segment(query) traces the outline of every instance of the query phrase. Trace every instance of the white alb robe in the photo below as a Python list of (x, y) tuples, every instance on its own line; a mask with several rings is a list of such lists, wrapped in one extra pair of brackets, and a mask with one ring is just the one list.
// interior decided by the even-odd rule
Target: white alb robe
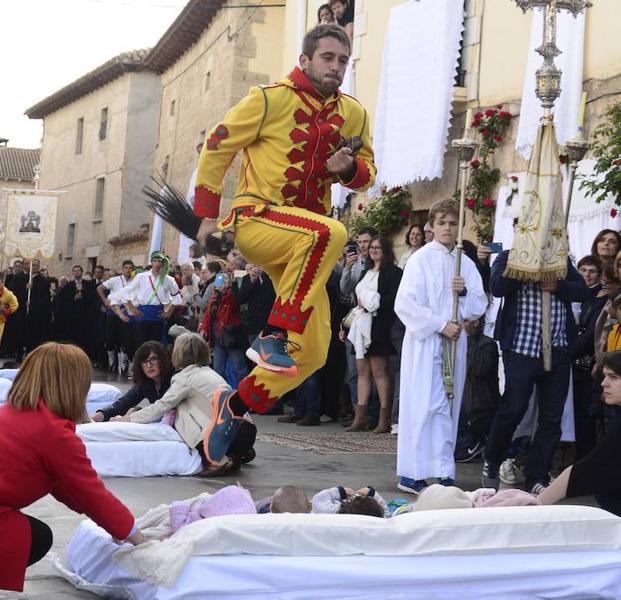
[[(449, 406), (442, 379), (443, 349), (441, 332), (451, 317), (453, 297), (451, 284), (455, 274), (455, 250), (450, 252), (440, 243), (432, 241), (416, 252), (407, 262), (395, 302), (395, 311), (405, 326), (406, 330), (402, 348), (397, 472), (399, 476), (418, 480), (427, 478), (455, 477), (454, 450), (466, 371), (467, 338), (463, 331), (458, 341), (454, 374), (454, 395), (452, 416), (449, 412)], [(465, 281), (467, 294), (459, 299), (459, 321), (475, 319), (484, 314), (488, 303), (480, 275), (471, 259), (462, 254), (461, 275)]]

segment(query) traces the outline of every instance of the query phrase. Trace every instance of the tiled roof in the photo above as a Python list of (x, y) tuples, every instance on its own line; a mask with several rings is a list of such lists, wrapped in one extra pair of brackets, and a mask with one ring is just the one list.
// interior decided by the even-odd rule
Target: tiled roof
[(6, 179), (13, 180), (32, 181), (34, 174), (34, 166), (39, 163), (40, 149), (26, 149), (0, 146), (0, 180)]
[(150, 52), (145, 60), (145, 66), (159, 73), (163, 72), (171, 66), (198, 40), (203, 32), (210, 24), (219, 9), (225, 4), (225, 0), (190, 0), (173, 23)]
[(149, 49), (141, 49), (122, 53), (103, 64), (29, 108), (24, 112), (30, 119), (40, 119), (114, 80), (125, 73), (148, 69), (144, 62), (145, 57), (149, 54)]

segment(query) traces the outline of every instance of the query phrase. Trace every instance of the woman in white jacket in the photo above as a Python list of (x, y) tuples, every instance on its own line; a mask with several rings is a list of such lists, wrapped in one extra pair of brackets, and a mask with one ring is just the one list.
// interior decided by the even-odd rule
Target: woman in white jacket
[(189, 448), (196, 448), (202, 456), (205, 469), (200, 475), (208, 477), (219, 476), (237, 472), (242, 464), (252, 461), (256, 455), (253, 447), (256, 436), (256, 427), (249, 419), (244, 421), (230, 447), (224, 462), (218, 465), (209, 464), (203, 452), (203, 435), (211, 417), (211, 397), (218, 388), (228, 387), (227, 382), (209, 366), (210, 354), (207, 343), (202, 336), (194, 333), (185, 333), (178, 337), (173, 348), (172, 357), (173, 366), (180, 371), (173, 376), (170, 388), (161, 398), (143, 409), (130, 412), (119, 420), (123, 420), (136, 423), (149, 423), (160, 420), (169, 411), (175, 410), (174, 427)]

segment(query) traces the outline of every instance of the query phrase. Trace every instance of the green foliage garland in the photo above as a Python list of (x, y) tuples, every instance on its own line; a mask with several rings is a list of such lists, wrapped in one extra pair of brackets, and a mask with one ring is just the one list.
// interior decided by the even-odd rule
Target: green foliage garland
[(396, 233), (403, 227), (408, 224), (411, 210), (410, 193), (407, 187), (399, 186), (383, 191), (382, 195), (365, 206), (361, 202), (358, 206), (360, 213), (350, 218), (348, 226), (350, 236), (354, 238), (363, 227), (371, 226), (381, 234), (388, 237)]
[[(612, 195), (616, 204), (621, 206), (621, 103), (616, 103), (604, 114), (604, 119), (596, 128), (593, 134), (592, 153), (596, 160), (593, 176), (587, 176), (581, 184), (581, 188), (586, 188), (586, 196), (594, 197), (596, 202), (602, 202), (607, 196)], [(618, 212), (614, 207), (610, 212), (614, 218)]]
[[(475, 232), (481, 242), (492, 241), (493, 233), (493, 220), (496, 204), (496, 200), (492, 197), (492, 193), (500, 178), (500, 170), (493, 166), (493, 156), (496, 149), (503, 140), (505, 131), (513, 116), (510, 112), (501, 110), (503, 106), (499, 104), (496, 108), (474, 114), (471, 126), (480, 134), (480, 143), (477, 157), (470, 162), (471, 171), (470, 177), (466, 192), (466, 207), (472, 211)], [(454, 195), (459, 200), (459, 189)]]

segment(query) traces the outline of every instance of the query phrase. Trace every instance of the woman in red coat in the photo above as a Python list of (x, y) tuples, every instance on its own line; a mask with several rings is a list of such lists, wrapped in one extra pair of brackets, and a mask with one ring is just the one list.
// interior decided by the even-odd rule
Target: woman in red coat
[(92, 467), (82, 442), (75, 434), (75, 424), (86, 419), (85, 402), (91, 379), (91, 364), (85, 353), (75, 346), (47, 342), (29, 354), (19, 371), (9, 392), (7, 401), (0, 410), (0, 589), (22, 591), (26, 568), (44, 557), (52, 545), (52, 532), (46, 524), (21, 512), (23, 508), (50, 493), (58, 500), (77, 512), (84, 513), (118, 540), (127, 540), (135, 544), (144, 541), (141, 532), (136, 528), (132, 514), (118, 499), (107, 490)]

